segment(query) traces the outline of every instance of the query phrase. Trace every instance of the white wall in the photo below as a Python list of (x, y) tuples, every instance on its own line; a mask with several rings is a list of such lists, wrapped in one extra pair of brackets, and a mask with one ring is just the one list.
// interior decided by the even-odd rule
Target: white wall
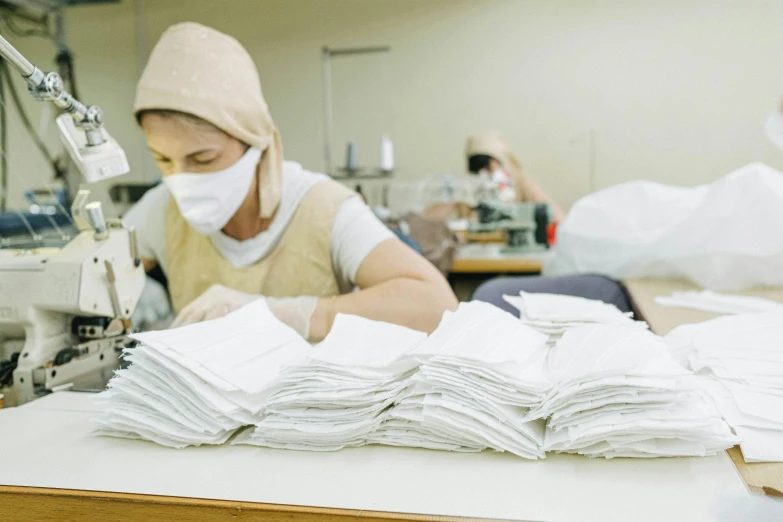
[[(313, 170), (323, 169), (320, 48), (389, 44), (391, 54), (334, 60), (335, 158), (343, 162), (345, 139), (357, 138), (362, 163), (374, 164), (381, 132), (390, 132), (395, 144), (399, 178), (415, 178), (429, 173), (464, 172), (463, 146), (467, 134), (494, 127), (507, 133), (530, 176), (534, 176), (558, 199), (568, 205), (591, 189), (591, 175), (596, 188), (640, 178), (685, 185), (707, 182), (751, 161), (760, 160), (783, 169), (783, 154), (768, 144), (763, 135), (764, 118), (779, 104), (783, 66), (783, 0), (146, 0), (144, 18), (149, 49), (168, 25), (185, 19), (206, 23), (235, 36), (247, 47), (259, 66), (264, 92), (283, 137), (286, 155)], [(136, 0), (125, 0), (117, 5), (71, 8), (67, 22), (83, 100), (103, 106), (110, 129), (126, 148), (137, 180), (151, 180), (156, 177), (130, 113), (137, 74)], [(11, 127), (11, 169), (30, 180), (43, 180), (46, 169), (18, 127)], [(8, 37), (41, 66), (49, 67), (55, 51), (47, 42)], [(13, 196), (19, 201), (18, 183)]]

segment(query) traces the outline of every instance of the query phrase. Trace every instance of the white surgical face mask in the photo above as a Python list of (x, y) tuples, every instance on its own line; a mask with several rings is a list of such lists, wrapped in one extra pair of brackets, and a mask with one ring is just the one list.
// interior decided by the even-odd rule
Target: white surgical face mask
[(768, 138), (779, 148), (783, 151), (783, 113), (779, 112), (771, 115), (767, 120), (765, 128)]
[(508, 184), (510, 178), (506, 172), (503, 169), (499, 168), (494, 170), (491, 174), (491, 179), (498, 183), (504, 183)]
[(489, 181), (492, 179), (490, 173), (487, 169), (481, 169), (477, 174), (478, 179), (482, 181), (482, 182)]
[(240, 207), (247, 195), (253, 180), (262, 152), (252, 146), (234, 165), (223, 170), (210, 173), (179, 173), (165, 176), (163, 180), (177, 203), (180, 212), (193, 229), (204, 235), (214, 234), (223, 228)]
[(516, 201), (516, 192), (512, 186), (510, 176), (505, 170), (498, 168), (491, 173), (492, 181), (496, 184), (498, 193), (497, 196), (500, 201), (506, 203), (512, 203)]

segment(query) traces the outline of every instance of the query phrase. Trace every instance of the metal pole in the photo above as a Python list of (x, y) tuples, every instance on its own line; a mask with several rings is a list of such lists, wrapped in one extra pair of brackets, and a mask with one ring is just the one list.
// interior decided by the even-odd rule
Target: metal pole
[(67, 52), (69, 51), (66, 41), (65, 34), (65, 8), (67, 5), (65, 0), (59, 0), (58, 7), (54, 14), (55, 28), (55, 42), (58, 48), (58, 53)]
[[(0, 108), (0, 131), (2, 134), (0, 138), (0, 213), (5, 213), (7, 209), (8, 191), (8, 163), (6, 154), (8, 129), (7, 118), (7, 109), (5, 91), (5, 83), (6, 78), (0, 73), (0, 104), (3, 104)], [(0, 57), (0, 64), (4, 69), (5, 65)]]
[(361, 54), (377, 53), (388, 52), (391, 50), (391, 46), (374, 46), (370, 47), (345, 48), (341, 49), (329, 49), (325, 48), (331, 56), (341, 56)]
[(331, 159), (332, 153), (332, 103), (331, 80), (331, 54), (328, 47), (323, 47), (322, 52), (323, 101), (324, 135), (324, 166), (326, 175), (332, 175), (332, 163)]
[(25, 77), (31, 76), (36, 70), (35, 66), (30, 62), (5, 39), (0, 34), (0, 55), (6, 59)]
[(137, 64), (139, 77), (141, 74), (146, 64), (147, 58), (146, 28), (145, 9), (144, 0), (136, 0), (136, 29), (137, 51)]
[(325, 172), (328, 176), (332, 174), (332, 136), (333, 124), (331, 80), (331, 56), (345, 56), (361, 54), (389, 52), (392, 49), (388, 46), (381, 46), (335, 49), (324, 46), (322, 50), (323, 103), (324, 135), (324, 162)]

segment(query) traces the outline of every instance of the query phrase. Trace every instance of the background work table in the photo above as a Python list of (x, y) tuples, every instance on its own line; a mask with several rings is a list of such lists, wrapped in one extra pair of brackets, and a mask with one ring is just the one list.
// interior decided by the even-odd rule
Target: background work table
[[(683, 324), (696, 323), (720, 317), (720, 314), (688, 309), (663, 306), (655, 303), (654, 299), (659, 296), (667, 296), (676, 291), (698, 291), (702, 289), (693, 283), (683, 280), (673, 280), (634, 279), (623, 281), (637, 310), (649, 324), (652, 331), (659, 335), (664, 335), (676, 327)], [(768, 288), (742, 292), (741, 295), (760, 297), (783, 303), (783, 288)]]
[[(684, 291), (701, 290), (695, 284), (681, 280), (657, 280), (637, 279), (624, 282), (638, 314), (648, 322), (652, 331), (663, 336), (679, 325), (700, 322), (718, 317), (721, 315), (702, 311), (670, 307), (659, 305), (654, 302), (655, 297), (668, 295), (676, 291)], [(733, 447), (728, 453), (749, 489), (756, 491), (762, 491), (777, 496), (783, 496), (783, 463), (745, 463), (739, 447)], [(741, 293), (746, 295), (766, 298), (772, 300), (783, 302), (783, 289), (760, 289)]]
[(502, 252), (506, 245), (499, 243), (469, 243), (459, 247), (457, 254), (450, 269), (449, 280), (453, 290), (460, 301), (468, 301), (478, 286), (490, 279), (500, 275), (515, 276), (526, 276), (539, 274), (549, 252), (509, 253)]
[(708, 458), (594, 460), (573, 455), (551, 455), (540, 461), (528, 461), (508, 454), (490, 453), (470, 454), (375, 446), (325, 453), (288, 451), (242, 446), (207, 447), (172, 450), (147, 442), (93, 437), (88, 422), (95, 408), (92, 395), (60, 392), (19, 408), (0, 410), (0, 518), (18, 521), (62, 520), (99, 521), (112, 520), (222, 520), (241, 516), (241, 520), (339, 520), (344, 518), (433, 520), (451, 520), (457, 517), (544, 521), (709, 521), (716, 501), (748, 494), (726, 454)]
[(539, 274), (549, 252), (509, 253), (502, 252), (507, 246), (499, 243), (470, 243), (459, 247), (454, 261), (450, 270), (451, 274), (469, 273), (498, 274), (502, 273), (511, 274)]

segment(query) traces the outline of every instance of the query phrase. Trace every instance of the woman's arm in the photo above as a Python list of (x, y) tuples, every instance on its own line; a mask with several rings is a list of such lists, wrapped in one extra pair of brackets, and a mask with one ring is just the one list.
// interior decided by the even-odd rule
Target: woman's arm
[(524, 197), (524, 201), (549, 204), (552, 208), (554, 213), (554, 221), (560, 221), (564, 218), (565, 214), (562, 209), (548, 194), (544, 189), (532, 180), (525, 176), (519, 176), (517, 182), (520, 186), (519, 194)]
[[(357, 291), (333, 297), (296, 296), (275, 298), (266, 298), (271, 313), (311, 341), (320, 341), (329, 333), (337, 313), (357, 315), (371, 319), (394, 323), (427, 332), (433, 331), (440, 321), (444, 311), (456, 309), (457, 301), (446, 280), (430, 263), (399, 240), (378, 220), (367, 206), (349, 199), (344, 202), (334, 221), (330, 244), (332, 263), (339, 286), (344, 289), (358, 287)], [(214, 285), (198, 298), (182, 309), (174, 323), (175, 327), (220, 317), (260, 297), (218, 285)]]
[(359, 267), (356, 278), (359, 291), (330, 298), (321, 298), (312, 316), (310, 326), (310, 339), (315, 340), (323, 339), (329, 331), (337, 313), (353, 314), (376, 320), (390, 322), (431, 333), (438, 324), (445, 310), (456, 310), (457, 299), (443, 276), (427, 261), (397, 239), (389, 239), (382, 242), (369, 253)]

